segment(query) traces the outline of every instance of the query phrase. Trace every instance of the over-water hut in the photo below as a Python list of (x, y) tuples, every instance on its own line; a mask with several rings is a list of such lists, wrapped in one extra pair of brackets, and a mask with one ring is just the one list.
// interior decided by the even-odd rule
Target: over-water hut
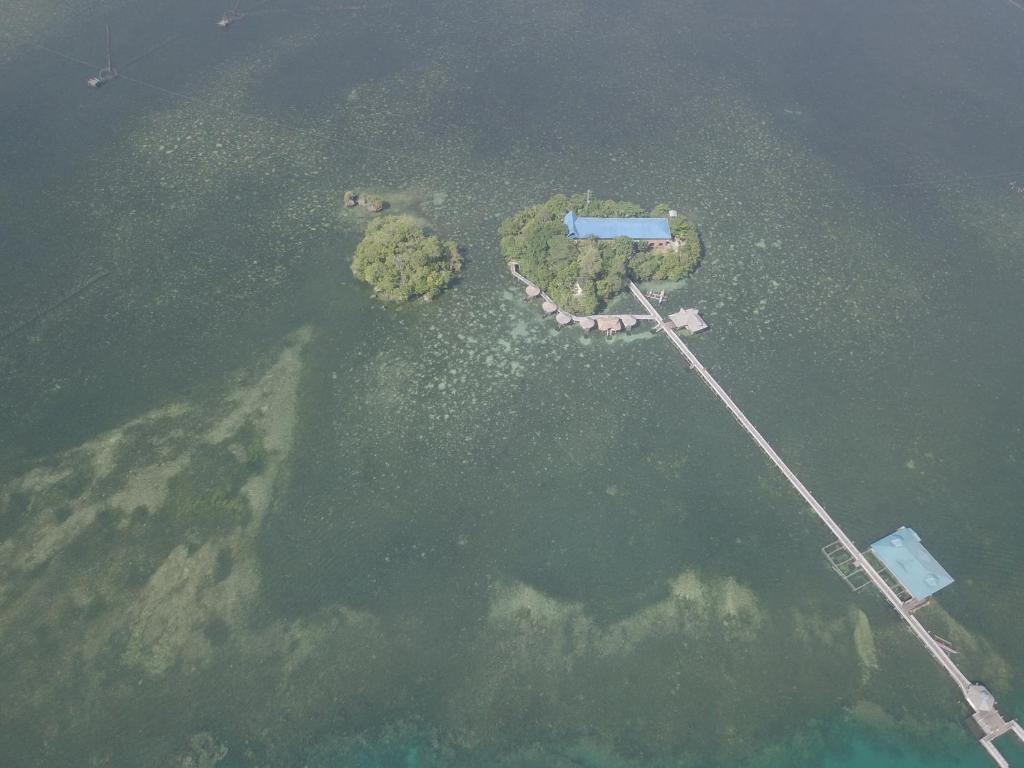
[(694, 334), (707, 329), (708, 326), (701, 316), (698, 310), (693, 308), (687, 308), (670, 315), (669, 318), (675, 329), (684, 328), (689, 332)]
[(542, 309), (544, 313), (549, 315), (555, 313), (558, 309), (556, 305), (550, 301), (545, 300), (542, 305)]
[(578, 322), (581, 328), (586, 332), (590, 331), (594, 328), (596, 323), (592, 318), (588, 317), (581, 317)]
[(570, 316), (563, 312), (559, 311), (556, 315), (555, 319), (557, 324), (561, 327), (571, 324), (572, 320), (571, 316)]
[(630, 315), (624, 315), (620, 317), (623, 326), (626, 330), (630, 330), (635, 327), (638, 321), (634, 316)]
[(525, 291), (528, 298), (534, 298), (540, 295), (540, 288), (534, 285), (530, 285), (526, 287)]
[(618, 316), (601, 316), (597, 318), (597, 326), (599, 330), (605, 333), (609, 336), (613, 335), (621, 330), (621, 323)]

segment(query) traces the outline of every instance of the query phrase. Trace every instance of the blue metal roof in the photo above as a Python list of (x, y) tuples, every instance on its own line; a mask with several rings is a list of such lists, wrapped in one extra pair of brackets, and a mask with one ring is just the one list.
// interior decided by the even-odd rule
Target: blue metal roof
[(571, 211), (564, 218), (569, 239), (584, 239), (590, 237), (601, 239), (612, 239), (623, 236), (636, 240), (670, 240), (672, 236), (668, 218), (626, 218), (580, 217)]
[(897, 531), (873, 543), (870, 548), (873, 553), (915, 599), (924, 599), (955, 581), (949, 574), (922, 545), (920, 537), (911, 527), (900, 527)]

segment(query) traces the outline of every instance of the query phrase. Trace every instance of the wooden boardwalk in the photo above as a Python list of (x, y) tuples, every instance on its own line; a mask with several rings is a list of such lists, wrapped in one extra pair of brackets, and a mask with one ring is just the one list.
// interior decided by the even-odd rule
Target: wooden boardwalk
[(629, 287), (635, 298), (657, 320), (657, 329), (663, 332), (709, 388), (723, 403), (758, 446), (775, 465), (847, 552), (853, 561), (893, 608), (939, 665), (946, 671), (975, 713), (984, 730), (980, 743), (1000, 768), (1010, 767), (992, 742), (1001, 734), (1011, 730), (1024, 742), (1024, 729), (1013, 720), (1005, 721), (995, 708), (995, 703), (984, 686), (972, 683), (962, 672), (943, 647), (923, 626), (879, 572), (788, 466), (669, 324), (665, 322), (653, 305), (636, 285), (630, 280)]
[(565, 310), (558, 306), (554, 300), (520, 272), (517, 263), (513, 261), (509, 265), (512, 276), (529, 288), (535, 288), (539, 297), (545, 302), (549, 303), (555, 307), (553, 314), (560, 313), (578, 324), (584, 321), (592, 321), (596, 324), (599, 320), (617, 318), (621, 319), (630, 318), (635, 321), (656, 321), (658, 318), (651, 314), (638, 314), (626, 313), (589, 315), (579, 316)]

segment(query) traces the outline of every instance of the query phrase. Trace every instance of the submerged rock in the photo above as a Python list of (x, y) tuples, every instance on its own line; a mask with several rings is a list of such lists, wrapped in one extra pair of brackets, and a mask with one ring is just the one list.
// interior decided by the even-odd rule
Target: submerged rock
[(878, 667), (878, 654), (868, 616), (861, 610), (853, 608), (852, 613), (854, 643), (861, 665), (862, 679), (866, 682)]
[(202, 732), (191, 737), (188, 751), (181, 759), (179, 765), (183, 768), (214, 768), (228, 753), (228, 748), (216, 740), (210, 733)]

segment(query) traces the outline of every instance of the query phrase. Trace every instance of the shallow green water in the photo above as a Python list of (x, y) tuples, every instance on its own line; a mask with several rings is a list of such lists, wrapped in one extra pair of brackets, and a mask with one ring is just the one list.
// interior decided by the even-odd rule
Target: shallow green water
[[(13, 7), (3, 41), (0, 210), (0, 680), (0, 750), (13, 765), (212, 765), (295, 766), (985, 765), (952, 687), (874, 595), (853, 595), (823, 564), (821, 526), (664, 340), (641, 332), (609, 342), (554, 330), (519, 294), (503, 268), (495, 232), (502, 217), (560, 190), (674, 205), (698, 221), (707, 247), (704, 265), (668, 302), (700, 306), (712, 329), (693, 348), (856, 541), (866, 544), (901, 524), (912, 525), (957, 580), (924, 621), (960, 647), (965, 671), (991, 686), (1008, 715), (1024, 709), (1019, 509), (1022, 492), (1021, 239), (1024, 199), (1012, 191), (1021, 124), (1019, 43), (1024, 15), (1003, 3), (894, 8), (889, 3), (756, 2), (386, 3), (355, 11), (293, 0), (270, 3), (222, 33), (207, 2), (164, 7), (155, 3)], [(366, 219), (339, 206), (344, 189), (374, 191), (467, 247), (466, 277), (437, 302), (383, 310), (353, 280), (346, 265)], [(96, 61), (107, 20), (122, 63), (178, 35), (99, 92), (83, 86), (90, 71), (37, 46)]]

